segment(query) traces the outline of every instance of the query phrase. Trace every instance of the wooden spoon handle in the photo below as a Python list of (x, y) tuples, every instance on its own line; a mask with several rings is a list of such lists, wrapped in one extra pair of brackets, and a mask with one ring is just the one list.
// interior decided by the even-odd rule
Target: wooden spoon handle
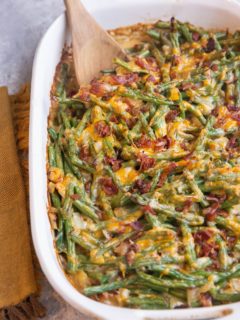
[(111, 38), (107, 32), (101, 28), (84, 7), (80, 0), (64, 0), (67, 10), (68, 22), (72, 31), (73, 53), (76, 74), (79, 84), (88, 83), (95, 77), (98, 76), (100, 70), (104, 69), (111, 68), (113, 64), (113, 58), (118, 56), (125, 57), (125, 54), (115, 40)]

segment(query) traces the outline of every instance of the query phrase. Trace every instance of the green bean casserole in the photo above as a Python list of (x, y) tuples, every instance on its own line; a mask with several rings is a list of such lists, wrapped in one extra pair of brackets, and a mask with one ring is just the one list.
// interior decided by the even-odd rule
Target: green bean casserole
[(56, 250), (61, 264), (70, 282), (83, 294), (101, 302), (119, 306), (147, 309), (166, 309), (208, 306), (240, 301), (240, 96), (240, 32), (210, 31), (172, 19), (166, 22), (158, 21), (153, 24), (140, 24), (115, 30), (109, 32), (125, 49), (128, 55), (127, 62), (116, 57), (113, 70), (102, 70), (100, 77), (79, 88), (75, 79), (71, 48), (65, 48), (60, 63), (57, 68), (51, 94), (52, 102), (48, 130), (48, 172), (49, 216), (54, 233)]

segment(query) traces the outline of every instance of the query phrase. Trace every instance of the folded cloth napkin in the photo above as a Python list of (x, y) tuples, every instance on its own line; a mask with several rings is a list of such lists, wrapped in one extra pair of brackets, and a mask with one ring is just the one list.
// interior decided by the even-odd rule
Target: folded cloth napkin
[[(0, 163), (0, 260), (0, 319), (9, 319), (13, 320), (22, 319), (33, 319), (44, 314), (43, 310), (38, 304), (34, 295), (37, 291), (37, 287), (34, 272), (31, 249), (26, 203), (26, 196), (19, 161), (16, 145), (12, 115), (13, 109), (10, 103), (7, 88), (0, 88), (0, 148), (1, 152)], [(28, 136), (28, 127), (25, 134)]]

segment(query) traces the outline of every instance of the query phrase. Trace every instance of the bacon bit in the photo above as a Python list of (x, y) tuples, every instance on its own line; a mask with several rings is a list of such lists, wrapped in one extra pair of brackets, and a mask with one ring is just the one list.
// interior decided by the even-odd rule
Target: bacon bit
[(180, 113), (180, 111), (178, 110), (172, 110), (168, 112), (165, 118), (166, 122), (168, 123), (174, 120)]
[(170, 72), (170, 76), (171, 80), (173, 80), (177, 78), (177, 73), (176, 72), (171, 70)]
[(87, 145), (83, 145), (80, 150), (80, 153), (79, 158), (83, 160), (84, 161), (89, 162), (89, 157), (91, 156), (89, 148)]
[(218, 71), (218, 65), (216, 64), (212, 64), (211, 66), (211, 70), (215, 72)]
[(207, 60), (205, 60), (204, 62), (203, 60), (202, 67), (206, 68), (210, 68), (211, 64), (211, 61)]
[(219, 107), (218, 106), (214, 108), (211, 113), (213, 116), (218, 117), (219, 111)]
[(119, 123), (118, 119), (117, 119), (116, 115), (111, 115), (110, 120), (110, 121), (115, 123)]
[(186, 213), (188, 212), (192, 204), (192, 201), (190, 200), (186, 200), (183, 205), (183, 207), (178, 207), (177, 206), (176, 211)]
[(192, 36), (193, 41), (197, 42), (197, 40), (198, 42), (200, 38), (200, 34), (198, 32), (194, 32), (193, 31)]
[(114, 171), (115, 171), (119, 170), (121, 166), (122, 160), (119, 160), (115, 158), (106, 156), (104, 159), (105, 164), (107, 164), (111, 166), (113, 170)]
[(154, 166), (156, 162), (157, 161), (153, 158), (151, 158), (145, 155), (146, 154), (142, 154), (139, 156), (140, 166), (140, 170), (143, 171), (144, 171), (150, 168), (154, 167)]
[(104, 120), (101, 120), (97, 122), (94, 126), (97, 133), (100, 137), (105, 137), (110, 135), (111, 133), (111, 129), (109, 125), (108, 126)]
[(166, 168), (165, 168), (160, 176), (159, 181), (157, 185), (158, 187), (162, 187), (167, 179), (168, 177), (177, 166), (175, 162), (170, 163)]
[(219, 195), (211, 194), (210, 193), (207, 197), (206, 195), (206, 199), (210, 201), (214, 201), (220, 203), (224, 202), (225, 201), (227, 197), (225, 193), (221, 194), (217, 194)]
[(129, 105), (127, 109), (125, 110), (132, 115), (133, 117), (134, 115), (134, 117), (139, 115), (140, 111), (138, 108), (138, 107), (131, 105), (132, 106)]
[(231, 149), (236, 149), (234, 148), (238, 147), (237, 137), (234, 136), (230, 138), (227, 144), (226, 149), (227, 151), (231, 151)]
[(174, 55), (173, 54), (172, 61), (172, 66), (177, 66), (181, 63), (181, 59), (182, 60), (180, 56)]
[(101, 178), (99, 181), (99, 183), (103, 189), (106, 194), (110, 196), (118, 193), (118, 188), (114, 183), (112, 179), (113, 178), (107, 177), (105, 178)]
[(192, 205), (192, 201), (191, 200), (187, 200), (184, 202), (183, 211), (185, 213), (187, 213)]
[(78, 96), (80, 100), (84, 102), (89, 102), (90, 100), (90, 94), (88, 89), (86, 88), (80, 88), (79, 93), (78, 91), (77, 98)]
[(185, 142), (180, 142), (180, 144), (181, 148), (185, 151), (188, 151), (189, 150)]
[(152, 141), (146, 134), (142, 134), (140, 138), (135, 142), (136, 146), (140, 148), (143, 147), (151, 147), (153, 142)]
[(196, 243), (200, 244), (207, 241), (212, 238), (212, 237), (214, 233), (212, 230), (208, 229), (207, 230), (203, 230), (197, 231), (194, 235), (194, 239)]
[(236, 113), (231, 115), (232, 119), (238, 121), (236, 122), (240, 122), (240, 113)]
[[(139, 221), (135, 221), (129, 224), (133, 227), (134, 230), (138, 231), (142, 231), (144, 228), (143, 224)], [(136, 250), (138, 249), (136, 244), (134, 243), (132, 244), (136, 246)]]
[(209, 257), (213, 259), (213, 260), (217, 258), (218, 254), (218, 245), (214, 242), (210, 241), (208, 241), (212, 239), (214, 232), (211, 230), (200, 230), (194, 234), (194, 238), (195, 242), (199, 245), (200, 249), (199, 253), (199, 257)]
[(142, 194), (149, 192), (151, 187), (151, 182), (145, 181), (147, 180), (137, 179), (134, 184), (134, 189), (136, 189)]
[(204, 48), (206, 53), (209, 53), (213, 51), (214, 49), (215, 51), (215, 41), (211, 36), (208, 40), (206, 47)]
[(134, 117), (132, 117), (130, 118), (125, 120), (127, 125), (129, 129), (132, 129), (136, 123), (138, 119)]
[(235, 236), (229, 236), (228, 235), (227, 240), (228, 247), (233, 248), (235, 246), (237, 239), (237, 237)]
[(135, 63), (140, 67), (149, 71), (158, 71), (159, 69), (156, 63), (156, 60), (153, 58), (152, 57), (144, 58), (137, 57), (135, 60)]
[(73, 200), (79, 200), (81, 198), (79, 194), (73, 194), (69, 197)]
[(111, 90), (111, 88), (109, 84), (103, 83), (95, 79), (91, 81), (91, 85), (90, 92), (95, 95), (99, 97), (101, 97), (110, 92)]
[(213, 305), (212, 300), (212, 298), (210, 294), (208, 293), (201, 293), (200, 296), (200, 301), (202, 306), (205, 307), (209, 307)]
[(237, 106), (233, 105), (228, 105), (227, 108), (229, 112), (235, 112), (239, 111), (239, 108)]
[(135, 73), (127, 73), (129, 74), (117, 75), (111, 75), (110, 78), (110, 83), (114, 85), (130, 85), (137, 82), (139, 78), (137, 74)]
[(158, 79), (152, 75), (149, 75), (147, 79), (147, 82), (152, 82), (153, 84), (157, 84), (158, 83)]
[(182, 88), (180, 89), (184, 91), (189, 89), (192, 88), (193, 84), (188, 82), (189, 83), (182, 83), (180, 88)]
[(170, 147), (171, 143), (171, 137), (170, 139), (167, 135), (161, 138), (159, 138), (155, 141), (154, 150), (155, 151), (162, 151), (164, 149), (168, 149)]
[(154, 209), (149, 205), (146, 205), (142, 207), (142, 209), (143, 211), (153, 215), (156, 215), (156, 213)]
[(73, 96), (77, 94), (78, 92), (78, 90), (76, 89), (71, 89), (68, 93), (68, 95), (72, 97)]
[(216, 219), (217, 213), (218, 208), (219, 210), (220, 204), (218, 202), (214, 202), (216, 203), (213, 203), (210, 207), (206, 208), (203, 210), (203, 214), (206, 216), (206, 220), (209, 221), (214, 221)]

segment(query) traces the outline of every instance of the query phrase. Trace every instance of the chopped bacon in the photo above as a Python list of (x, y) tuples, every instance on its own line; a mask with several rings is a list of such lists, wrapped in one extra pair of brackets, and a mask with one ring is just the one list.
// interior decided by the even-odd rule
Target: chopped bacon
[(217, 215), (217, 211), (219, 208), (220, 204), (218, 202), (214, 202), (212, 205), (207, 208), (206, 207), (203, 211), (203, 213), (206, 217), (207, 221), (214, 221)]
[(197, 40), (198, 42), (200, 38), (200, 34), (198, 32), (194, 32), (193, 31), (192, 36), (193, 41), (197, 42)]
[(228, 247), (233, 248), (235, 246), (237, 239), (237, 237), (235, 236), (229, 236), (228, 235), (227, 240)]
[(107, 125), (105, 121), (101, 120), (97, 122), (94, 127), (95, 127), (95, 129), (97, 133), (100, 137), (105, 137), (110, 135), (111, 133), (111, 129), (109, 125)]
[(80, 100), (84, 102), (89, 102), (90, 100), (90, 94), (88, 89), (86, 88), (80, 88), (79, 93), (78, 91), (77, 98), (78, 96)]
[(211, 66), (211, 70), (215, 72), (218, 71), (218, 65), (216, 64), (212, 64)]
[(217, 117), (219, 113), (219, 107), (218, 106), (214, 108), (211, 113), (213, 116)]
[(145, 181), (147, 180), (137, 179), (134, 184), (134, 187), (132, 188), (136, 189), (142, 194), (149, 192), (151, 187), (151, 182)]
[(79, 200), (81, 198), (79, 194), (73, 194), (69, 197), (73, 200)]
[(185, 142), (183, 141), (181, 142), (180, 143), (181, 148), (185, 151), (188, 151), (189, 150)]
[(228, 105), (227, 108), (229, 112), (234, 112), (239, 111), (239, 108), (237, 106), (233, 105)]
[(156, 215), (156, 213), (153, 208), (149, 205), (146, 205), (142, 207), (142, 209), (143, 211), (153, 215)]
[(206, 199), (210, 201), (213, 201), (221, 203), (225, 201), (227, 196), (226, 195), (225, 193), (221, 194), (210, 194), (206, 196)]
[(203, 307), (209, 307), (213, 305), (212, 300), (212, 296), (208, 293), (201, 293), (200, 296), (200, 302)]
[(206, 216), (206, 220), (209, 221), (214, 221), (218, 215), (225, 216), (226, 216), (229, 214), (225, 211), (220, 209), (220, 204), (226, 200), (226, 194), (224, 193), (220, 195), (210, 194), (205, 198), (209, 201), (213, 203), (208, 207), (203, 210), (203, 214)]
[(100, 186), (102, 187), (105, 193), (109, 196), (113, 195), (118, 193), (118, 188), (114, 183), (112, 179), (113, 178), (107, 177), (105, 178), (101, 178), (99, 181)]
[(215, 41), (211, 36), (208, 40), (206, 47), (204, 48), (206, 53), (209, 53), (213, 51), (214, 49), (215, 51)]
[(181, 57), (176, 55), (173, 55), (172, 60), (172, 65), (174, 66), (178, 66), (181, 62)]
[(213, 234), (214, 234), (212, 230), (208, 229), (204, 230), (197, 231), (194, 235), (194, 239), (196, 242), (196, 243), (200, 244), (206, 241), (207, 241), (212, 238)]
[(80, 156), (79, 154), (80, 159), (82, 159), (84, 161), (89, 162), (90, 154), (91, 156), (90, 152), (89, 147), (85, 145), (83, 145), (80, 150)]
[(231, 115), (232, 119), (238, 122), (240, 122), (240, 113), (235, 113)]
[(153, 84), (157, 84), (158, 82), (158, 78), (154, 77), (153, 75), (149, 75), (147, 79), (147, 82), (152, 82)]
[(119, 170), (121, 166), (122, 160), (121, 160), (111, 157), (106, 156), (104, 160), (106, 164), (110, 165), (112, 167), (113, 171), (115, 171)]
[(145, 155), (146, 154), (142, 154), (139, 156), (140, 166), (140, 170), (143, 171), (144, 171), (150, 168), (154, 167), (154, 166), (156, 162), (157, 161), (153, 158), (151, 158)]
[(117, 119), (116, 115), (113, 114), (112, 116), (111, 114), (110, 121), (115, 123), (119, 123), (118, 119)]
[(160, 187), (162, 187), (167, 179), (168, 177), (171, 173), (177, 166), (175, 162), (170, 163), (166, 168), (165, 168), (160, 176), (159, 181), (157, 186)]
[(190, 89), (192, 87), (192, 83), (186, 82), (188, 83), (182, 83), (180, 87), (180, 89), (184, 91)]
[(142, 231), (144, 228), (143, 224), (139, 221), (135, 221), (129, 224), (133, 227), (134, 230), (138, 231)]
[(157, 71), (159, 68), (158, 67), (155, 59), (151, 57), (145, 58), (143, 58), (137, 57), (135, 61), (136, 64), (140, 67), (147, 70), (152, 71)]
[(165, 118), (166, 122), (168, 123), (172, 121), (179, 115), (180, 111), (178, 110), (172, 110), (168, 112)]
[(140, 138), (135, 142), (136, 146), (140, 148), (141, 147), (151, 147), (152, 145), (152, 141), (146, 134), (142, 134)]
[(189, 210), (192, 205), (192, 201), (190, 200), (186, 200), (183, 205), (183, 207), (178, 207), (177, 206), (176, 211), (186, 213), (188, 213)]
[(192, 205), (192, 201), (191, 200), (186, 200), (184, 203), (182, 212), (183, 211), (185, 213), (187, 213)]
[(101, 82), (95, 79), (92, 82), (91, 80), (91, 85), (90, 92), (95, 95), (99, 97), (101, 97), (108, 93), (112, 91), (112, 89), (110, 85), (106, 83)]
[(138, 107), (134, 106), (132, 104), (128, 106), (126, 110), (126, 111), (132, 115), (133, 117), (134, 115), (134, 117), (139, 115), (140, 111)]
[(168, 149), (170, 147), (171, 143), (171, 138), (167, 137), (169, 136), (165, 136), (161, 138), (159, 138), (155, 141), (154, 150), (157, 151), (162, 151), (164, 149)]
[(137, 73), (128, 73), (128, 74), (118, 75), (113, 75), (109, 76), (110, 80), (110, 83), (114, 85), (130, 85), (137, 82), (139, 78)]
[(129, 129), (132, 129), (136, 123), (138, 119), (136, 117), (132, 117), (130, 118), (129, 118), (125, 120), (127, 125)]
[(217, 259), (218, 253), (218, 245), (213, 241), (212, 240), (214, 233), (212, 230), (208, 229), (206, 230), (202, 230), (198, 231), (194, 234), (194, 238), (195, 242), (199, 245), (200, 249), (199, 253), (199, 257), (209, 257), (213, 259)]

